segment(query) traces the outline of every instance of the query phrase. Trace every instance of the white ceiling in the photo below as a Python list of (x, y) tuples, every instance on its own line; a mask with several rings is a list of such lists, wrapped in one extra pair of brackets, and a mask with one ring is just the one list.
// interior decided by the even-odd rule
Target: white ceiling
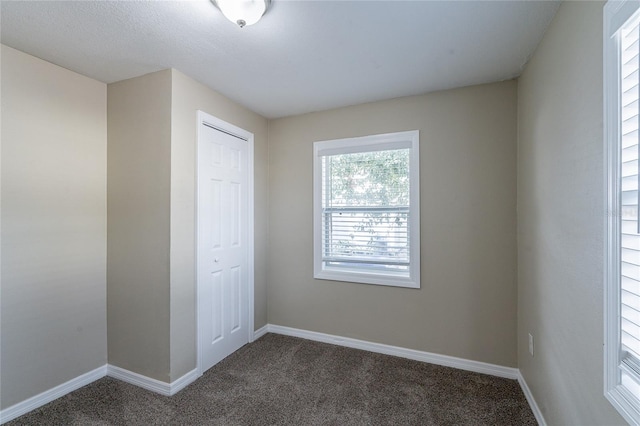
[(273, 118), (361, 103), (513, 78), (519, 75), (559, 6), (558, 1), (343, 1), (273, 0), (272, 7), (258, 24), (241, 29), (225, 19), (209, 0), (177, 1), (4, 1), (0, 2), (2, 43), (103, 82), (109, 83), (172, 67), (177, 69), (265, 117)]

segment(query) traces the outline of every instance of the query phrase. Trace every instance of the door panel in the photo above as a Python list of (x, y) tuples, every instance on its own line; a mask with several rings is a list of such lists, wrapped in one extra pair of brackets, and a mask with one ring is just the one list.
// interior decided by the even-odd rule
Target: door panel
[(212, 248), (220, 248), (222, 244), (222, 224), (223, 220), (222, 215), (222, 200), (221, 195), (223, 182), (219, 180), (215, 180), (211, 179), (208, 183), (210, 190), (211, 198), (205, 201), (211, 204), (210, 220), (204, 220), (205, 224), (205, 229), (211, 229), (211, 241), (210, 243)]
[(210, 303), (211, 321), (210, 329), (211, 331), (209, 341), (214, 344), (223, 338), (223, 304), (222, 306), (223, 296), (222, 272), (218, 271), (211, 274), (211, 287), (209, 303)]
[(198, 156), (198, 298), (200, 336), (207, 336), (201, 343), (201, 369), (205, 371), (248, 342), (248, 312), (249, 306), (248, 293), (248, 243), (247, 227), (249, 201), (247, 188), (248, 176), (248, 141), (200, 124)]
[(231, 269), (232, 275), (232, 296), (231, 311), (232, 309), (231, 318), (231, 332), (235, 332), (240, 329), (241, 325), (241, 313), (242, 309), (241, 288), (241, 272), (240, 267), (234, 267)]

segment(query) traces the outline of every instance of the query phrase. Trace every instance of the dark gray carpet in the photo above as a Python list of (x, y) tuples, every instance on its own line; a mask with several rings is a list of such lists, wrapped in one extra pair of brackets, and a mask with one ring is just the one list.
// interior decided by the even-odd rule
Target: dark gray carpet
[(310, 425), (536, 425), (535, 420), (517, 381), (474, 373), (383, 355), (273, 334), (268, 334), (255, 342), (244, 347), (205, 373), (202, 377), (174, 396), (164, 397), (111, 378), (103, 378), (17, 419), (6, 425)]

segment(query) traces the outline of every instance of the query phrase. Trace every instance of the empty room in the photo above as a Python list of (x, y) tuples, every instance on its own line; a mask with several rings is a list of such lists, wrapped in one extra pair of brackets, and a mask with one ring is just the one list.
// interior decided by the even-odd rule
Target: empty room
[(17, 425), (276, 425), (396, 425), (640, 425), (640, 238), (639, 203), (640, 3), (636, 1), (171, 0), (167, 1), (1, 1), (0, 6), (0, 232), (0, 424)]

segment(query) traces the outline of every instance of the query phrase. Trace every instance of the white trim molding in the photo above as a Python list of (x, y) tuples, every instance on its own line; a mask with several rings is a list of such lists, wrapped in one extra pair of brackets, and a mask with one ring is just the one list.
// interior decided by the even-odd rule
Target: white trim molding
[(444, 355), (355, 339), (271, 324), (267, 324), (255, 332), (255, 340), (267, 333), (279, 334), (352, 348), (410, 359), (453, 368), (500, 377), (517, 380), (534, 415), (539, 425), (543, 426), (547, 425), (541, 411), (534, 398), (532, 393), (519, 369)]
[[(268, 324), (254, 331), (252, 338), (256, 340), (268, 333), (278, 334), (300, 338), (409, 359), (479, 373), (501, 377), (518, 381), (538, 423), (542, 426), (547, 426), (543, 416), (526, 382), (518, 369), (487, 363), (400, 347), (311, 331), (276, 325)], [(10, 421), (105, 376), (114, 378), (165, 396), (170, 396), (174, 395), (201, 376), (196, 368), (171, 383), (164, 382), (115, 366), (107, 364), (58, 386), (10, 407), (0, 412), (0, 424)]]
[(200, 377), (197, 369), (194, 369), (173, 382), (169, 383), (150, 378), (146, 376), (118, 367), (111, 365), (107, 365), (107, 376), (126, 382), (165, 396), (172, 396)]
[(30, 398), (5, 409), (0, 412), (0, 424), (3, 424), (40, 407), (84, 386), (104, 377), (108, 376), (166, 396), (172, 396), (200, 377), (197, 369), (194, 369), (173, 382), (169, 383), (164, 382), (141, 375), (122, 368), (107, 364)]
[(511, 379), (519, 379), (519, 369), (501, 366), (493, 364), (470, 360), (400, 347), (339, 336), (304, 330), (277, 325), (267, 324), (267, 332), (295, 337), (352, 348), (410, 359), (448, 367), (506, 378)]
[(105, 377), (107, 370), (107, 366), (105, 365), (88, 372), (28, 399), (0, 411), (0, 424), (3, 424), (40, 407), (59, 398), (64, 396), (69, 393), (93, 382), (101, 378)]
[(269, 326), (269, 324), (267, 324), (257, 330), (254, 331), (253, 341), (254, 340), (256, 340), (260, 338), (269, 332), (268, 328)]
[(517, 379), (521, 387), (527, 401), (539, 425), (540, 426), (546, 426), (547, 424), (538, 405), (534, 398), (532, 393), (520, 371), (518, 371), (518, 375)]
[(170, 385), (170, 396), (174, 395), (196, 380), (201, 376), (196, 368), (174, 381)]

